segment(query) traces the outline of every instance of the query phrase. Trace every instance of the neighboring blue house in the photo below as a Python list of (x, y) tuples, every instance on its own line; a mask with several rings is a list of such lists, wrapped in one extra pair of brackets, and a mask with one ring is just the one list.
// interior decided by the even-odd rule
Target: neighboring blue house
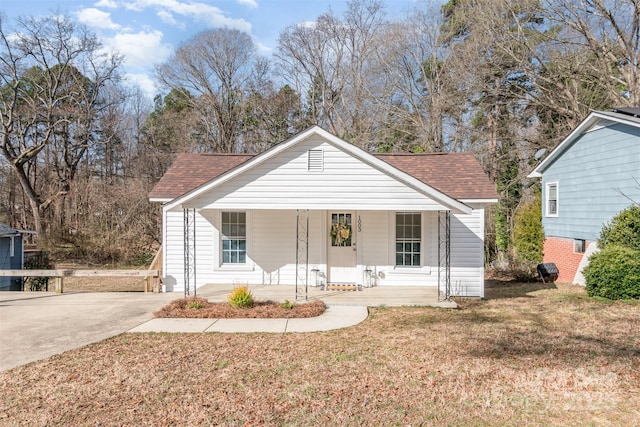
[[(24, 260), (23, 239), (23, 235), (31, 232), (21, 230), (17, 230), (4, 224), (0, 223), (0, 269), (8, 270), (15, 269), (22, 269)], [(23, 290), (23, 277), (0, 277), (0, 291), (19, 291)]]
[(594, 111), (533, 170), (529, 177), (542, 177), (543, 223), (545, 235), (544, 252), (544, 262), (554, 262), (558, 267), (560, 274), (557, 281), (584, 284), (581, 271), (589, 256), (596, 248), (595, 242), (598, 238), (603, 226), (618, 213), (633, 203), (640, 203), (640, 108), (621, 108), (610, 111)]

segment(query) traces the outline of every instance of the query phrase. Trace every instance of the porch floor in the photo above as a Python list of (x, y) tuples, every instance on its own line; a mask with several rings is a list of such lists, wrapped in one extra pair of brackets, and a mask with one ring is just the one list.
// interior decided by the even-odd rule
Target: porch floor
[[(438, 301), (437, 288), (431, 287), (376, 286), (369, 288), (364, 288), (360, 291), (325, 291), (318, 287), (308, 287), (308, 301), (320, 299), (328, 305), (373, 306), (429, 306), (447, 308), (456, 308), (457, 304), (452, 301)], [(296, 303), (295, 285), (249, 285), (249, 288), (256, 300), (270, 300), (278, 302), (290, 301)], [(197, 296), (206, 298), (212, 302), (227, 302), (227, 296), (233, 289), (235, 285), (208, 284), (197, 289)]]

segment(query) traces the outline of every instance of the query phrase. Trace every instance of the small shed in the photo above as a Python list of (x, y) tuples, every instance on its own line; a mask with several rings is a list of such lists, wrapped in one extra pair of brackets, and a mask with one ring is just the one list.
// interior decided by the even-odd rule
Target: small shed
[[(0, 269), (8, 270), (15, 269), (23, 269), (24, 257), (24, 253), (23, 238), (24, 234), (30, 234), (33, 232), (22, 230), (18, 230), (4, 224), (0, 223)], [(0, 277), (0, 291), (23, 291), (23, 277)]]

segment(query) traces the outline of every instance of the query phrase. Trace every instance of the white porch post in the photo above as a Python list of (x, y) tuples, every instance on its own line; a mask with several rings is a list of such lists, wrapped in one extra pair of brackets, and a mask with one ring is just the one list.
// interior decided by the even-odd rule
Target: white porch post
[(298, 209), (296, 217), (296, 277), (295, 286), (296, 290), (295, 299), (299, 300), (303, 299), (307, 301), (308, 297), (309, 265), (309, 209), (304, 210)]
[(196, 275), (196, 209), (183, 208), (184, 253), (184, 296), (185, 298), (191, 295), (192, 290), (195, 297), (197, 292)]

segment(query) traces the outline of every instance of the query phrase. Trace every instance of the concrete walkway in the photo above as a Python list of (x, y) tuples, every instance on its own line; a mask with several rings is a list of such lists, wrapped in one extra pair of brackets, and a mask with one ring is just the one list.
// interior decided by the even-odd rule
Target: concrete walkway
[(274, 319), (187, 319), (155, 318), (127, 332), (178, 332), (182, 333), (219, 332), (231, 333), (264, 332), (278, 333), (293, 332), (306, 332), (325, 331), (353, 326), (365, 320), (368, 316), (367, 306), (329, 306), (321, 316), (310, 318)]

